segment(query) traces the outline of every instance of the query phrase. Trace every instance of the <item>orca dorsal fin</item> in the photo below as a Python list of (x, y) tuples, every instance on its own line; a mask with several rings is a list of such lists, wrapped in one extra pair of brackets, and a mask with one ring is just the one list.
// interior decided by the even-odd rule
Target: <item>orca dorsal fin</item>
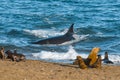
[(72, 24), (71, 25), (67, 33), (65, 34), (69, 34), (74, 33), (73, 27), (74, 23)]

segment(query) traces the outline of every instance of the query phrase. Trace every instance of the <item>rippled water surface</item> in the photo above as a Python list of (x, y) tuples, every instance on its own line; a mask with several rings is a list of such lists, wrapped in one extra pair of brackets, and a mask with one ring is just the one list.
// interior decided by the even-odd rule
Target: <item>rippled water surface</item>
[[(20, 52), (23, 53), (28, 56), (28, 58), (36, 59), (40, 59), (61, 60), (76, 59), (74, 58), (78, 55), (85, 57), (89, 54), (91, 49), (94, 47), (100, 47), (100, 50), (101, 49), (99, 54), (103, 55), (105, 51), (108, 51), (112, 60), (115, 61), (120, 61), (120, 1), (118, 0), (1, 0), (0, 3), (0, 46), (4, 46), (6, 50), (10, 49), (12, 50), (17, 49), (19, 53)], [(75, 41), (62, 45), (35, 45), (31, 44), (31, 42), (46, 38), (65, 34), (69, 27), (73, 22), (74, 24), (74, 30), (78, 40), (74, 42)]]

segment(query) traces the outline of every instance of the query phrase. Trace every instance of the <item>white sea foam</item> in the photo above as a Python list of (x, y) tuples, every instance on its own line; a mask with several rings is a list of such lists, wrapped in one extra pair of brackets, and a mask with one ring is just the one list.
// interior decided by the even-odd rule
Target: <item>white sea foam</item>
[[(109, 60), (110, 60), (116, 63), (120, 63), (120, 55), (114, 54), (109, 54)], [(102, 60), (104, 57), (104, 55), (102, 55)]]
[[(63, 53), (59, 52), (46, 51), (42, 51), (38, 53), (32, 53), (33, 58), (35, 59), (39, 59), (50, 60), (54, 60), (52, 61), (57, 60), (72, 60), (76, 59), (76, 56), (81, 56), (83, 58), (87, 58), (88, 54), (80, 53), (76, 52), (74, 48), (71, 46), (70, 46), (68, 51), (66, 52), (61, 52)], [(120, 63), (120, 55), (114, 54), (109, 54), (109, 60), (113, 61), (115, 63)], [(102, 60), (104, 57), (104, 55), (102, 55)]]
[(37, 37), (42, 38), (40, 37), (45, 37), (46, 38), (50, 36), (62, 35), (66, 32), (62, 32), (51, 30), (52, 29), (48, 30), (44, 30), (40, 29), (42, 30), (23, 30), (26, 32)]
[(39, 53), (34, 53), (32, 54), (34, 58), (47, 59), (60, 60), (74, 59), (77, 58), (75, 57), (79, 55), (83, 57), (84, 57), (88, 56), (85, 54), (81, 54), (76, 52), (72, 46), (70, 46), (68, 52), (64, 53), (56, 52), (46, 51), (42, 51)]

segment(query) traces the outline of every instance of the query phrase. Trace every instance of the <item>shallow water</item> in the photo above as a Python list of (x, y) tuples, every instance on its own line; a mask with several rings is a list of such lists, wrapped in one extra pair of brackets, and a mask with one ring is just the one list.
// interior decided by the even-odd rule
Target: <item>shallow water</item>
[[(105, 51), (108, 51), (111, 60), (116, 62), (120, 62), (120, 7), (120, 2), (117, 0), (99, 0), (91, 0), (93, 1), (87, 0), (74, 0), (76, 1), (70, 0), (19, 0), (1, 0), (0, 5), (0, 46), (4, 46), (6, 50), (10, 49), (12, 50), (17, 49), (19, 53), (24, 53), (28, 58), (35, 59), (42, 59), (54, 61), (64, 61), (74, 59), (78, 55), (80, 55), (84, 57), (87, 57), (93, 47), (100, 47), (101, 49), (99, 53), (103, 55)], [(77, 36), (77, 40), (75, 41), (69, 42), (62, 45), (34, 45), (29, 42), (31, 42), (46, 38), (65, 34), (69, 27), (72, 23), (75, 23), (74, 28), (74, 30)]]

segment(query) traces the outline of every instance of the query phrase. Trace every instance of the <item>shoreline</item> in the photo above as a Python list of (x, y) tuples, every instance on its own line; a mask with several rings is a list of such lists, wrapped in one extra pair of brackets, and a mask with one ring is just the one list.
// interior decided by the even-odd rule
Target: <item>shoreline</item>
[(81, 69), (77, 66), (79, 65), (75, 65), (64, 63), (59, 63), (49, 62), (41, 60), (34, 60), (28, 59), (24, 62), (14, 62), (7, 60), (4, 61), (0, 60), (0, 65), (1, 63), (0, 67), (1, 71), (0, 69), (0, 80), (8, 80), (6, 79), (13, 80), (74, 80), (72, 79), (77, 80), (117, 80), (120, 78), (119, 74), (120, 76), (120, 66), (116, 65), (106, 65), (102, 64), (102, 68), (101, 69), (91, 68), (85, 69)]

